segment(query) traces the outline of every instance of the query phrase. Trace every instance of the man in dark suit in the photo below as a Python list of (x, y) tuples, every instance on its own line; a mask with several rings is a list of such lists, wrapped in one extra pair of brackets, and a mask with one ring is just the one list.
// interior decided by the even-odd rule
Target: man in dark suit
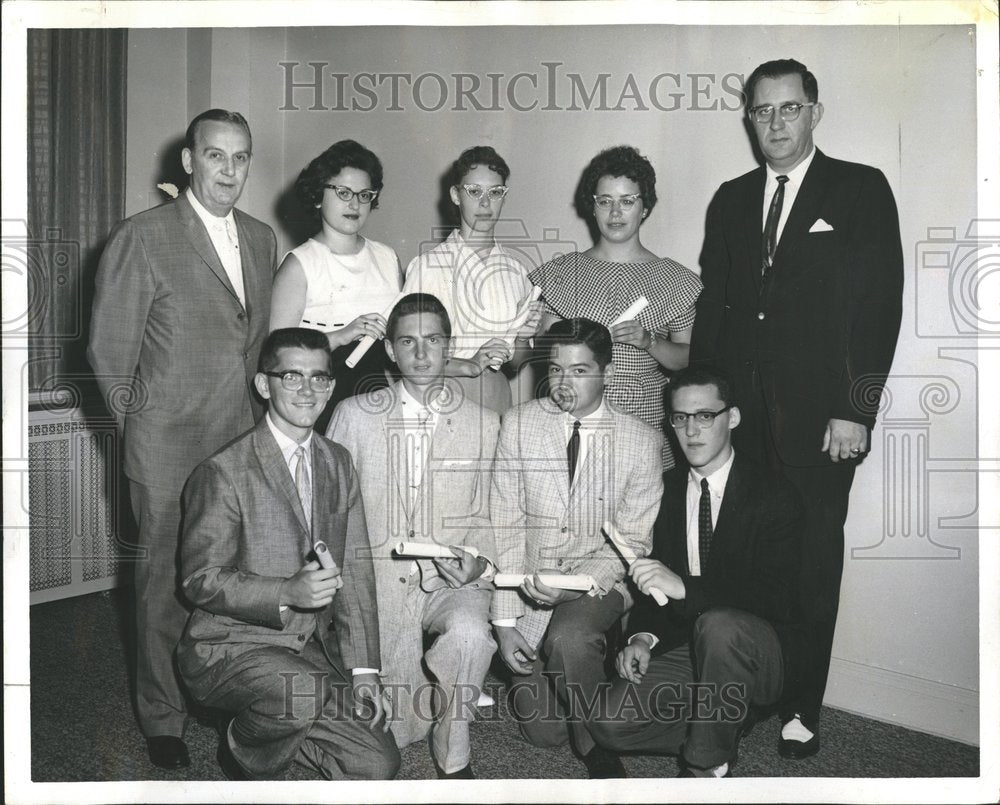
[[(798, 613), (798, 573), (803, 514), (797, 493), (788, 481), (768, 472), (731, 447), (731, 435), (742, 419), (727, 377), (714, 369), (683, 369), (672, 379), (669, 417), (691, 469), (673, 469), (664, 475), (664, 494), (655, 526), (653, 552), (631, 564), (629, 574), (642, 593), (629, 618), (629, 642), (616, 659), (619, 676), (603, 709), (587, 725), (595, 739), (610, 750), (681, 754), (682, 776), (729, 776), (741, 729), (752, 707), (777, 703), (783, 690), (793, 686), (803, 662), (803, 634)], [(648, 594), (655, 587), (670, 599), (661, 609)]]
[(251, 389), (260, 345), (268, 330), (271, 282), (276, 253), (275, 236), (269, 227), (234, 208), (247, 178), (251, 157), (251, 138), (247, 122), (240, 114), (214, 108), (197, 116), (189, 126), (181, 161), (190, 178), (190, 188), (174, 201), (126, 219), (113, 229), (98, 268), (88, 356), (100, 388), (125, 437), (125, 473), (129, 479), (132, 509), (139, 527), (137, 560), (134, 569), (135, 614), (137, 635), (136, 709), (152, 762), (163, 769), (187, 766), (190, 760), (183, 739), (186, 709), (172, 657), (188, 614), (177, 589), (177, 555), (181, 489), (196, 464), (254, 424), (263, 412)]
[(737, 450), (780, 472), (798, 488), (806, 507), (801, 580), (803, 613), (815, 638), (814, 663), (781, 714), (784, 724), (778, 752), (789, 758), (806, 758), (819, 750), (818, 721), (828, 673), (838, 607), (844, 548), (843, 529), (856, 462), (866, 453), (881, 391), (892, 361), (901, 318), (902, 260), (898, 218), (893, 195), (883, 174), (876, 168), (829, 158), (814, 147), (812, 133), (824, 115), (814, 75), (794, 59), (763, 63), (746, 79), (745, 92), (748, 118), (766, 165), (721, 186), (709, 208), (701, 264), (705, 289), (699, 301), (691, 348), (691, 365), (716, 364), (731, 373), (745, 422), (733, 438)]
[[(380, 659), (374, 576), (359, 483), (348, 451), (311, 430), (333, 391), (326, 335), (304, 328), (274, 330), (264, 343), (254, 385), (270, 407), (260, 423), (197, 467), (185, 488), (181, 556), (184, 594), (195, 607), (176, 653), (184, 681), (199, 703), (234, 713), (220, 747), (219, 761), (229, 779), (275, 779), (296, 759), (330, 779), (392, 779), (399, 767), (399, 753), (381, 720), (384, 714), (377, 676)], [(358, 714), (361, 703), (371, 710), (370, 726)]]

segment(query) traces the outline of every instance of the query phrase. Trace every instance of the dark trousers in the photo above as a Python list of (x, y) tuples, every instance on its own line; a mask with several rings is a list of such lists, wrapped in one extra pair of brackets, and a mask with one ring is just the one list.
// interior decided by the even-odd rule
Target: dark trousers
[(250, 775), (257, 779), (277, 779), (296, 760), (320, 773), (326, 779), (368, 780), (393, 778), (398, 770), (401, 758), (391, 733), (383, 730), (384, 721), (370, 727), (364, 719), (372, 713), (356, 713), (350, 678), (330, 663), (316, 639), (310, 639), (299, 654), (280, 646), (234, 644), (228, 656), (196, 678), (191, 678), (192, 692), (205, 705), (226, 710), (235, 714), (226, 737), (233, 755)]
[(741, 427), (734, 432), (734, 443), (737, 449), (787, 478), (799, 492), (805, 511), (805, 527), (803, 531), (799, 597), (802, 617), (809, 635), (808, 660), (804, 665), (800, 683), (788, 691), (780, 707), (782, 718), (800, 712), (806, 726), (814, 730), (818, 727), (819, 716), (827, 682), (838, 610), (844, 557), (844, 527), (855, 469), (855, 461), (830, 462), (820, 453), (821, 441), (816, 444), (816, 457), (828, 463), (804, 468), (782, 463), (774, 444), (762, 396), (746, 407)]
[(607, 688), (605, 669), (606, 633), (626, 610), (621, 593), (614, 590), (602, 598), (585, 595), (555, 607), (530, 676), (515, 677), (510, 694), (511, 707), (520, 724), (522, 735), (535, 746), (548, 747), (564, 745), (571, 736), (575, 749), (585, 756), (595, 745), (585, 723), (588, 712), (602, 688)]
[(179, 592), (178, 565), (179, 535), (181, 516), (181, 490), (156, 487), (130, 481), (130, 494), (133, 514), (138, 526), (138, 546), (142, 552), (134, 561), (134, 583), (136, 642), (136, 708), (140, 728), (145, 737), (164, 736), (182, 736), (186, 717), (186, 706), (174, 662), (174, 653), (189, 615), (189, 610)]
[(705, 613), (695, 622), (692, 645), (686, 644), (653, 657), (640, 685), (620, 678), (613, 683), (602, 712), (588, 723), (589, 731), (600, 745), (618, 751), (681, 754), (690, 766), (712, 768), (733, 759), (739, 729), (749, 707), (773, 704), (782, 693), (783, 667), (781, 647), (773, 627), (767, 621), (741, 610), (718, 607)]

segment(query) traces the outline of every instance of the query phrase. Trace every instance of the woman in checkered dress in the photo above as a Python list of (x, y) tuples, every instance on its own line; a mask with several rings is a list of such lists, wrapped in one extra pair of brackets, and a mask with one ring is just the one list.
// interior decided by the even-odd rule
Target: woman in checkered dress
[[(601, 152), (588, 164), (577, 190), (576, 207), (599, 235), (596, 245), (587, 251), (563, 255), (543, 265), (530, 274), (530, 281), (542, 288), (545, 308), (544, 330), (558, 318), (586, 317), (609, 326), (640, 297), (645, 296), (650, 303), (636, 318), (611, 327), (615, 376), (606, 393), (613, 404), (667, 434), (663, 397), (669, 371), (686, 367), (697, 299), (703, 287), (699, 277), (671, 259), (657, 257), (641, 244), (639, 228), (656, 204), (655, 173), (651, 163), (630, 146), (619, 146)], [(670, 445), (665, 439), (663, 458), (664, 470), (675, 465)]]

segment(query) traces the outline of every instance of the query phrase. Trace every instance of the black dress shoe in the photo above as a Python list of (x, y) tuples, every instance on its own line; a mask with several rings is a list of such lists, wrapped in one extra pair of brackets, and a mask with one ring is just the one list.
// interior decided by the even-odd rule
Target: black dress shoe
[(815, 755), (820, 750), (820, 742), (818, 734), (814, 734), (812, 738), (805, 742), (789, 739), (779, 738), (778, 752), (781, 757), (788, 759), (801, 760)]
[(476, 779), (470, 764), (454, 772), (448, 773), (443, 772), (439, 767), (436, 767), (438, 779)]
[(781, 757), (788, 759), (801, 760), (815, 755), (820, 750), (820, 743), (818, 729), (814, 726), (806, 725), (800, 714), (795, 714), (783, 720), (782, 726), (793, 720), (797, 719), (814, 734), (808, 741), (801, 741), (779, 737), (778, 752)]
[(228, 780), (233, 781), (247, 781), (253, 779), (239, 763), (233, 755), (229, 746), (227, 734), (229, 729), (227, 728), (222, 735), (217, 754), (217, 761), (223, 773)]
[(149, 758), (154, 765), (162, 769), (173, 770), (190, 766), (190, 760), (186, 744), (179, 736), (155, 736), (146, 739)]
[(628, 775), (619, 757), (612, 752), (600, 746), (596, 745), (583, 759), (590, 779), (605, 779), (626, 778)]

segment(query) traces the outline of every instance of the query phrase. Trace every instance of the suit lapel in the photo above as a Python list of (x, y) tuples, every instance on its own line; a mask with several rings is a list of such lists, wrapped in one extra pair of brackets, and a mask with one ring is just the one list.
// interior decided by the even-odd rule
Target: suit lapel
[(400, 389), (401, 383), (397, 382), (392, 388), (393, 405), (382, 418), (382, 425), (386, 449), (386, 467), (390, 468), (391, 484), (396, 493), (400, 508), (408, 520), (412, 517), (409, 497), (409, 485), (406, 477), (408, 460), (407, 453), (406, 435), (402, 426), (402, 415), (400, 399)]
[(818, 149), (807, 171), (785, 225), (775, 253), (774, 262), (779, 271), (785, 265), (794, 263), (791, 259), (798, 247), (809, 234), (808, 230), (819, 216), (819, 211), (828, 185), (829, 160)]
[[(266, 419), (262, 419), (256, 427), (254, 442), (256, 452), (263, 469), (264, 476), (276, 485), (295, 515), (304, 533), (308, 535), (309, 531), (301, 503), (290, 472), (282, 454), (269, 428)], [(314, 446), (312, 454), (313, 460), (313, 490), (317, 489), (315, 478), (317, 464)], [(313, 498), (315, 512), (315, 492)]]
[(688, 473), (684, 471), (676, 471), (669, 474), (669, 484), (663, 499), (669, 508), (666, 512), (668, 546), (666, 546), (668, 563), (682, 570), (684, 575), (691, 575), (687, 547), (687, 495)]
[(761, 271), (763, 262), (762, 241), (763, 226), (762, 221), (764, 194), (766, 179), (766, 169), (762, 167), (752, 175), (751, 180), (747, 185), (747, 196), (744, 200), (743, 204), (745, 212), (744, 225), (744, 234), (752, 285), (759, 295), (761, 288)]
[(739, 525), (740, 513), (746, 512), (745, 503), (748, 492), (748, 487), (739, 457), (735, 458), (728, 478), (712, 538), (712, 552), (709, 563), (713, 565), (717, 562), (721, 551), (726, 550), (726, 544), (739, 539), (742, 531)]
[(208, 267), (231, 295), (238, 301), (238, 297), (217, 254), (205, 227), (187, 198), (182, 192), (175, 203), (178, 213), (183, 222), (186, 236), (192, 246)]
[(243, 220), (243, 213), (234, 208), (234, 216), (237, 226), (237, 233), (240, 246), (241, 268), (243, 277), (245, 300), (244, 308), (251, 319), (255, 314), (255, 306), (254, 301), (261, 297), (260, 279), (266, 277), (270, 279), (270, 270), (264, 271), (258, 270), (258, 260), (265, 259), (262, 251), (252, 237)]
[(560, 499), (564, 507), (568, 506), (570, 498), (565, 432), (563, 425), (562, 411), (546, 399), (541, 401), (541, 408), (547, 414), (542, 423), (543, 429), (541, 436), (541, 451), (543, 456), (551, 459), (554, 466), (562, 466), (563, 470), (561, 477), (553, 480)]

